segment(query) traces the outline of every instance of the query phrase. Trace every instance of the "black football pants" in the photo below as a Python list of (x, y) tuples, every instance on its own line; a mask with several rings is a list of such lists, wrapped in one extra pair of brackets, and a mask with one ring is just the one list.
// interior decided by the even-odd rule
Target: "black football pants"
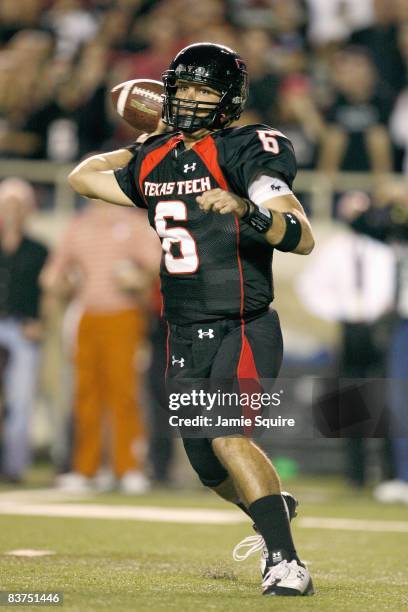
[[(256, 383), (258, 389), (265, 389), (265, 383), (271, 389), (274, 381), (277, 377), (281, 366), (283, 350), (282, 338), (279, 319), (276, 311), (272, 310), (245, 321), (237, 320), (220, 320), (213, 322), (188, 326), (168, 325), (167, 359), (167, 374), (168, 392), (199, 390), (203, 388), (214, 390), (220, 388), (229, 392), (238, 387), (242, 390), (252, 392)], [(221, 484), (229, 475), (212, 450), (211, 439), (225, 435), (243, 435), (242, 427), (226, 433), (210, 427), (202, 430), (202, 435), (190, 437), (187, 430), (180, 429), (185, 449), (191, 464), (204, 485), (214, 487)], [(218, 403), (211, 411), (214, 419), (226, 410)], [(242, 406), (236, 406), (232, 411), (233, 416), (242, 416)], [(227, 415), (231, 416), (231, 407)]]

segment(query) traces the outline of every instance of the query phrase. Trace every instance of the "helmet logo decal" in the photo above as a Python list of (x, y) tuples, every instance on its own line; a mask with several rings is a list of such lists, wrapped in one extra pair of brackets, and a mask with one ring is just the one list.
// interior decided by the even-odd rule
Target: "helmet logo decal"
[(235, 58), (235, 62), (238, 68), (238, 69), (246, 71), (246, 65), (244, 61), (239, 58)]
[(191, 74), (198, 77), (203, 77), (205, 76), (207, 71), (205, 67), (203, 66), (199, 66), (179, 64), (176, 68), (175, 71), (176, 75), (179, 76), (183, 73)]

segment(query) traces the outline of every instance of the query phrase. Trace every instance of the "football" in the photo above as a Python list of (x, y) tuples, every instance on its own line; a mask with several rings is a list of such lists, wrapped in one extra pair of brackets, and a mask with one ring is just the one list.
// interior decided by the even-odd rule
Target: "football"
[(164, 85), (159, 81), (147, 79), (134, 79), (122, 83), (115, 86), (111, 91), (111, 97), (113, 105), (118, 114), (129, 124), (137, 130), (150, 133), (154, 131), (162, 114), (162, 97), (164, 93)]

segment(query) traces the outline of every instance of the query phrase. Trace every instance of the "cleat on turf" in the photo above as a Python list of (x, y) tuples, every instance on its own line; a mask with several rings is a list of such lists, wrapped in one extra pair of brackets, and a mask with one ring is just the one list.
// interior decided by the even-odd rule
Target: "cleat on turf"
[(263, 595), (272, 596), (306, 596), (314, 594), (313, 583), (309, 572), (307, 568), (301, 565), (295, 560), (289, 561), (284, 560), (276, 565), (266, 567), (265, 573), (263, 578), (262, 587)]
[[(257, 535), (252, 535), (245, 538), (235, 546), (232, 554), (234, 561), (243, 561), (256, 552), (261, 551), (260, 567), (261, 575), (264, 576), (267, 564), (268, 556), (268, 551), (263, 538), (258, 532)], [(289, 521), (290, 521), (297, 516), (296, 510), (298, 506), (298, 502), (294, 496), (287, 492), (282, 492), (282, 496), (284, 500)], [(253, 527), (255, 531), (257, 531), (255, 523)]]

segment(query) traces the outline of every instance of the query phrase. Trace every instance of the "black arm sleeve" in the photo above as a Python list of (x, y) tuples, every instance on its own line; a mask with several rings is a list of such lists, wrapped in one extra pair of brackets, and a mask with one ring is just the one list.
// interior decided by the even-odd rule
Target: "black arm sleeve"
[(232, 130), (224, 141), (222, 161), (223, 169), (232, 188), (240, 195), (247, 197), (249, 185), (256, 175), (263, 171), (267, 174), (282, 179), (292, 188), (293, 183), (297, 170), (296, 160), (292, 144), (284, 135), (265, 125), (252, 125)]
[(137, 207), (146, 209), (147, 205), (142, 197), (138, 188), (137, 180), (139, 163), (138, 156), (139, 158), (139, 151), (136, 151), (136, 153), (125, 167), (114, 170), (114, 174), (119, 185), (122, 190)]

